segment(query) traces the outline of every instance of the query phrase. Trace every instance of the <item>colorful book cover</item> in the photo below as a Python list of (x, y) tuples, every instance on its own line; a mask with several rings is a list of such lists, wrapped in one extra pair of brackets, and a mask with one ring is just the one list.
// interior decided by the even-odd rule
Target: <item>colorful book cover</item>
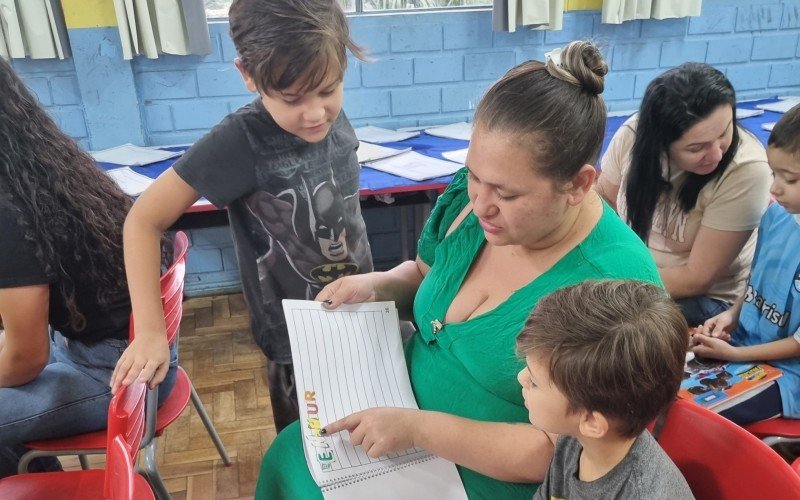
[(768, 383), (783, 375), (779, 369), (763, 363), (722, 361), (709, 359), (695, 358), (685, 364), (684, 377), (679, 392), (679, 397), (689, 400), (705, 408), (719, 412), (733, 405), (739, 400), (746, 399), (765, 389)]

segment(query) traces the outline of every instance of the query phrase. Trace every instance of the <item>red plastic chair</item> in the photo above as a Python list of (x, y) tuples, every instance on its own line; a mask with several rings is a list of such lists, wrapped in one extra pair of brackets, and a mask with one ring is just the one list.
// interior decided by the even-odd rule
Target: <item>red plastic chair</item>
[[(168, 499), (169, 495), (157, 470), (155, 453), (157, 440), (167, 426), (177, 419), (191, 400), (195, 408), (217, 449), (224, 464), (228, 467), (232, 463), (217, 432), (201, 401), (184, 370), (178, 366), (175, 385), (166, 400), (156, 411), (157, 401), (157, 390), (148, 391), (147, 400), (146, 433), (141, 445), (145, 450), (143, 465), (143, 472), (159, 499)], [(186, 254), (188, 250), (188, 239), (182, 231), (175, 234), (173, 263), (160, 278), (162, 300), (164, 309), (166, 331), (169, 344), (177, 343), (181, 317)], [(76, 436), (31, 442), (24, 445), (32, 450), (25, 454), (20, 461), (19, 473), (27, 472), (30, 461), (38, 456), (57, 455), (78, 455), (84, 469), (89, 468), (85, 455), (106, 453), (106, 430)], [(130, 339), (134, 337), (133, 316), (131, 316)]]
[(776, 418), (757, 422), (743, 427), (748, 431), (753, 434), (770, 446), (774, 445), (781, 442), (800, 442), (800, 420), (781, 418)]
[(146, 384), (137, 381), (127, 387), (120, 390), (112, 399), (109, 407), (107, 448), (108, 452), (106, 469), (40, 473), (16, 475), (0, 480), (0, 498), (6, 499), (85, 500), (91, 499), (134, 500), (154, 499), (154, 495), (147, 481), (141, 476), (135, 473), (133, 464), (139, 449), (144, 430)]
[(788, 500), (800, 499), (800, 477), (774, 450), (745, 430), (721, 416), (683, 400), (677, 400), (670, 409), (658, 436), (658, 442), (681, 471), (698, 500), (769, 498)]

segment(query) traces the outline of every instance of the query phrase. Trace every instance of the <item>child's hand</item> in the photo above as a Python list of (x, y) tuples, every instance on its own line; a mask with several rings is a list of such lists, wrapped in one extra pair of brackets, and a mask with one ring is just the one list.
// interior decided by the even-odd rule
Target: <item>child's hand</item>
[(731, 310), (727, 310), (709, 319), (702, 325), (697, 328), (695, 333), (698, 333), (703, 335), (721, 339), (729, 342), (731, 338), (730, 333), (739, 325)]
[(725, 340), (698, 333), (692, 336), (692, 340), (695, 345), (692, 349), (696, 356), (721, 360), (737, 360), (738, 354), (737, 348), (731, 345)]
[(148, 388), (153, 388), (163, 381), (169, 369), (170, 353), (165, 334), (159, 334), (151, 340), (143, 335), (135, 338), (125, 350), (118, 361), (109, 383), (112, 394), (116, 393), (120, 386), (127, 386), (137, 379), (148, 384)]
[(341, 278), (325, 286), (315, 298), (315, 300), (324, 302), (327, 309), (334, 309), (343, 304), (347, 304), (367, 302), (371, 302), (376, 300), (376, 293), (372, 278), (371, 273), (366, 274), (349, 276)]

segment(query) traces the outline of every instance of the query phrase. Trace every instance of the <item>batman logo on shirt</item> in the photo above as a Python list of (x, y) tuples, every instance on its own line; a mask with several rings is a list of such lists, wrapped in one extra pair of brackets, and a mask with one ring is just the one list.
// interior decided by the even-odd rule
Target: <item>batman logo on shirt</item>
[(323, 284), (326, 284), (346, 276), (357, 274), (358, 270), (358, 265), (352, 262), (340, 262), (338, 263), (329, 263), (323, 264), (312, 269), (310, 273), (311, 278)]

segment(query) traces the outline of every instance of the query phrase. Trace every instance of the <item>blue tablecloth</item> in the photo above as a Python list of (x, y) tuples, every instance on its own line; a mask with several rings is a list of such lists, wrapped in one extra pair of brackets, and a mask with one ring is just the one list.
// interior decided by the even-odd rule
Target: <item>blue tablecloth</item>
[[(446, 176), (419, 182), (372, 169), (368, 167), (363, 167), (361, 173), (361, 189), (370, 191), (395, 190), (401, 191), (416, 187), (423, 189), (432, 184), (446, 184), (450, 182), (453, 176)], [(419, 153), (438, 158), (443, 158), (442, 153), (468, 147), (468, 141), (436, 137), (422, 132), (419, 136), (402, 141), (381, 144), (388, 147), (403, 148), (411, 147)], [(780, 113), (767, 111), (761, 115), (740, 120), (740, 124), (752, 132), (766, 145), (769, 133), (761, 127), (762, 124), (776, 121), (781, 117)], [(178, 159), (173, 158), (164, 161), (141, 167), (132, 167), (133, 170), (152, 178), (156, 178)], [(628, 116), (608, 117), (603, 146), (603, 152), (607, 147), (616, 130), (627, 120)], [(754, 109), (757, 104), (775, 102), (776, 98), (741, 103), (737, 106), (744, 109)], [(106, 170), (119, 167), (120, 165), (105, 163), (99, 165)], [(166, 147), (162, 149), (173, 151), (180, 151), (188, 148), (184, 147)]]

